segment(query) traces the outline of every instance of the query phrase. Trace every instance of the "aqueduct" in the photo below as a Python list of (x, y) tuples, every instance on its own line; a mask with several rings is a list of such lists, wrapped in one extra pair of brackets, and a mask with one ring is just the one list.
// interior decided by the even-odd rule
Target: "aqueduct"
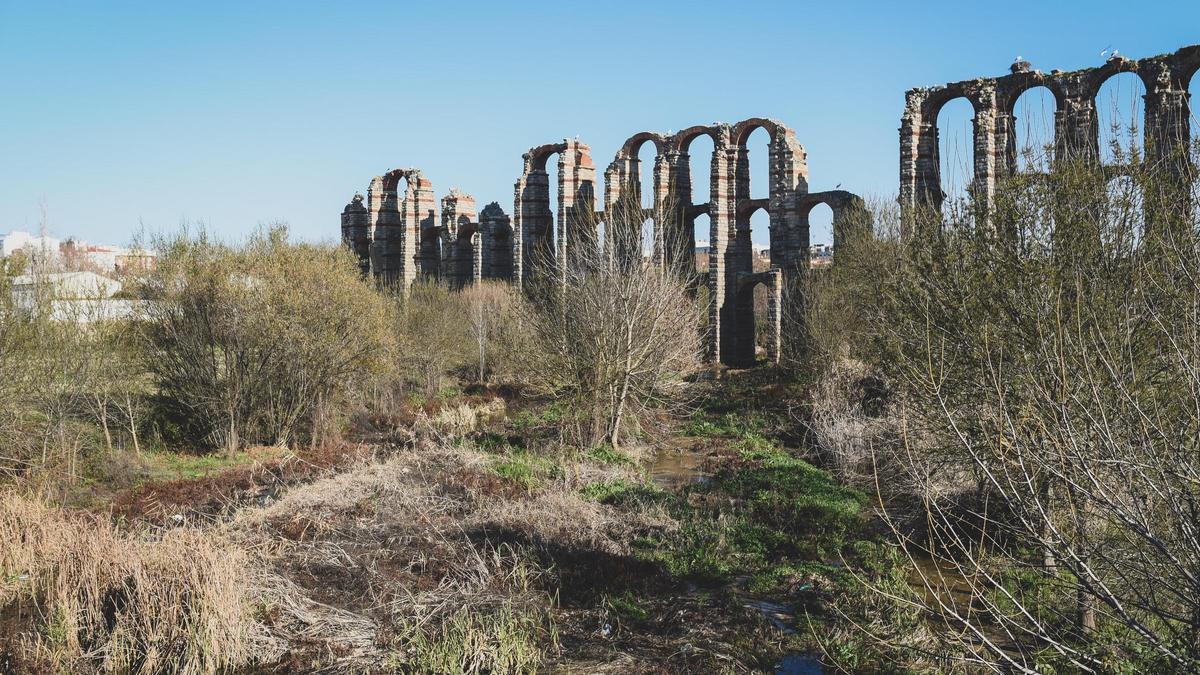
[[(1189, 86), (1200, 65), (1200, 45), (1184, 47), (1173, 53), (1135, 60), (1114, 55), (1099, 67), (1066, 72), (1055, 70), (1047, 74), (1031, 69), (1029, 62), (1019, 60), (1012, 65), (1010, 74), (1001, 77), (976, 79), (908, 91), (900, 128), (900, 202), (903, 213), (910, 215), (919, 208), (941, 209), (946, 193), (942, 183), (938, 117), (944, 106), (957, 99), (966, 99), (973, 109), (972, 150), (973, 161), (970, 193), (984, 205), (994, 196), (999, 180), (1018, 172), (1016, 103), (1023, 93), (1044, 86), (1055, 101), (1053, 162), (1072, 160), (1099, 163), (1101, 155), (1098, 96), (1104, 83), (1120, 73), (1134, 73), (1144, 86), (1145, 160), (1171, 171), (1180, 178), (1190, 174)], [(1112, 173), (1119, 173), (1122, 167), (1111, 167)]]
[[(588, 146), (577, 139), (534, 147), (524, 154), (521, 177), (515, 182), (512, 220), (495, 201), (476, 214), (473, 198), (454, 189), (441, 201), (441, 220), (430, 183), (415, 169), (392, 170), (371, 180), (366, 206), (360, 194), (342, 212), (342, 240), (357, 254), (363, 273), (406, 289), (419, 276), (439, 278), (458, 288), (487, 278), (526, 284), (544, 258), (560, 271), (570, 264), (572, 248), (598, 239), (583, 228), (595, 228), (624, 204), (637, 203), (640, 217), (652, 223), (653, 261), (673, 264), (694, 254), (696, 218), (707, 216), (709, 223), (708, 268), (698, 271), (708, 293), (709, 358), (731, 365), (745, 365), (755, 360), (754, 288), (767, 288), (766, 344), (768, 360), (777, 361), (792, 331), (783, 331), (783, 294), (809, 265), (809, 213), (821, 203), (832, 209), (834, 248), (865, 223), (863, 200), (846, 191), (809, 192), (806, 154), (792, 130), (773, 119), (753, 118), (738, 123), (695, 126), (676, 133), (639, 132), (624, 142), (605, 171), (600, 210), (596, 202), (596, 170)], [(939, 150), (938, 115), (949, 102), (964, 98), (972, 108), (970, 191), (976, 203), (987, 207), (1003, 178), (1019, 173), (1016, 108), (1021, 95), (1042, 86), (1054, 97), (1053, 162), (1101, 162), (1100, 124), (1097, 97), (1106, 80), (1130, 72), (1144, 85), (1145, 160), (1170, 171), (1181, 185), (1196, 173), (1187, 151), (1190, 140), (1189, 88), (1200, 66), (1200, 44), (1168, 54), (1135, 60), (1114, 56), (1100, 67), (1044, 74), (1018, 58), (1008, 75), (908, 90), (900, 128), (900, 201), (903, 224), (919, 209), (941, 210), (945, 197)], [(768, 133), (768, 196), (751, 198), (749, 136), (760, 128)], [(694, 195), (689, 151), (694, 141), (704, 135), (712, 141), (707, 196)], [(755, 271), (749, 220), (761, 210), (769, 220), (769, 268)], [(638, 153), (649, 143), (654, 149), (653, 169), (647, 177)], [(552, 189), (547, 163), (557, 155), (557, 183)], [(645, 179), (650, 180), (651, 205), (640, 202)], [(1128, 166), (1104, 166), (1105, 175), (1128, 171)], [(557, 214), (551, 210), (551, 189), (557, 190)], [(401, 179), (406, 183), (402, 199), (397, 189)]]
[[(457, 288), (484, 279), (500, 279), (523, 285), (539, 268), (533, 261), (547, 259), (561, 271), (570, 262), (572, 248), (597, 239), (591, 231), (623, 204), (638, 203), (642, 190), (642, 168), (638, 153), (646, 142), (654, 145), (652, 204), (641, 215), (652, 224), (653, 257), (656, 262), (680, 263), (681, 257), (693, 260), (695, 245), (694, 223), (701, 214), (709, 217), (708, 269), (696, 271), (707, 289), (709, 331), (706, 342), (710, 360), (741, 367), (756, 362), (756, 323), (763, 318), (767, 360), (777, 362), (792, 331), (783, 331), (784, 290), (809, 266), (809, 212), (820, 203), (832, 209), (835, 248), (854, 214), (866, 213), (861, 199), (846, 191), (809, 193), (806, 154), (792, 129), (773, 119), (753, 118), (738, 123), (695, 126), (673, 134), (642, 132), (628, 138), (604, 172), (603, 209), (596, 210), (596, 171), (588, 146), (577, 139), (534, 147), (523, 155), (522, 174), (515, 183), (512, 221), (494, 201), (477, 216), (473, 198), (454, 189), (442, 199), (440, 225), (430, 183), (415, 169), (392, 170), (371, 180), (365, 208), (359, 194), (342, 211), (342, 239), (357, 254), (363, 273), (406, 289), (418, 276), (438, 278)], [(768, 133), (768, 197), (751, 199), (749, 137), (758, 128)], [(711, 138), (709, 195), (694, 196), (688, 149), (702, 135)], [(753, 213), (764, 210), (769, 220), (769, 269), (755, 271), (750, 222)], [(766, 317), (755, 317), (754, 288), (766, 286)], [(557, 155), (557, 181), (553, 189), (546, 164)], [(551, 211), (551, 189), (557, 190), (557, 214)], [(397, 192), (400, 179), (406, 180), (402, 200)]]

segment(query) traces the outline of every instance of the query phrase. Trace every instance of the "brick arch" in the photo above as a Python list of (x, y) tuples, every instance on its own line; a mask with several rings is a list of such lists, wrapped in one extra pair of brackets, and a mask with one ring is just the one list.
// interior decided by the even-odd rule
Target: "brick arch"
[(668, 138), (662, 134), (655, 132), (641, 132), (632, 136), (623, 143), (621, 148), (618, 152), (616, 158), (636, 159), (641, 148), (646, 142), (650, 142), (654, 143), (657, 154), (661, 154), (665, 151), (668, 140)]
[[(869, 212), (863, 199), (854, 193), (842, 190), (832, 190), (801, 195), (798, 200), (797, 209), (806, 224), (813, 207), (823, 204), (827, 206), (833, 211), (832, 231), (835, 249), (846, 237), (866, 235), (870, 232), (856, 232), (847, 230), (852, 225), (866, 227), (870, 218)], [(850, 220), (858, 213), (865, 219), (860, 223), (854, 223)]]
[(416, 189), (420, 184), (428, 185), (428, 180), (423, 178), (420, 169), (414, 168), (402, 168), (398, 169), (393, 169), (382, 175), (380, 178), (383, 189), (392, 191), (397, 190), (400, 181), (404, 180), (406, 184), (406, 192)]
[(734, 125), (732, 132), (732, 140), (735, 146), (744, 147), (751, 134), (760, 127), (768, 132), (772, 143), (776, 141), (782, 133), (789, 131), (786, 126), (779, 122), (768, 118), (749, 118)]
[(1181, 89), (1189, 90), (1198, 72), (1200, 72), (1200, 45), (1180, 49), (1176, 54), (1174, 74)]
[(981, 99), (977, 90), (967, 87), (967, 83), (955, 83), (929, 90), (921, 105), (921, 115), (924, 120), (936, 126), (938, 117), (945, 105), (954, 100), (962, 98), (969, 102), (976, 116), (987, 107)]
[(1010, 115), (1015, 115), (1015, 107), (1021, 96), (1028, 92), (1038, 88), (1045, 88), (1053, 95), (1055, 102), (1055, 111), (1063, 110), (1067, 94), (1061, 82), (1056, 77), (1046, 77), (1041, 72), (1032, 72), (1015, 74), (1008, 79), (1005, 84), (997, 89), (996, 98), (997, 109), (1001, 112)]
[(532, 148), (522, 156), (525, 164), (525, 172), (536, 171), (546, 171), (546, 164), (549, 157), (555, 154), (564, 152), (567, 148), (566, 143), (557, 143), (553, 144), (546, 144)]
[(759, 210), (767, 211), (769, 207), (769, 199), (765, 198), (760, 198), (756, 199), (749, 199), (739, 200), (736, 208), (738, 221), (747, 220)]
[(1159, 69), (1156, 62), (1152, 61), (1140, 62), (1118, 57), (1109, 59), (1103, 66), (1086, 71), (1081, 79), (1082, 92), (1083, 96), (1094, 101), (1107, 81), (1118, 74), (1127, 73), (1133, 73), (1141, 80), (1147, 92), (1152, 91), (1155, 87)]
[(697, 125), (683, 130), (674, 134), (669, 140), (669, 145), (674, 149), (682, 153), (687, 153), (692, 141), (696, 138), (702, 135), (706, 135), (710, 137), (714, 144), (714, 148), (719, 145), (720, 141), (721, 133), (720, 125)]

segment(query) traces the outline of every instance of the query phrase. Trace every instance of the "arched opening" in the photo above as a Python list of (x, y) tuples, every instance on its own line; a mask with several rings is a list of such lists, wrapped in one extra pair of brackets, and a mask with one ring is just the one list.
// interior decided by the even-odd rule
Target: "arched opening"
[(1127, 72), (1114, 74), (1106, 80), (1099, 90), (1094, 101), (1097, 115), (1100, 159), (1104, 165), (1125, 165), (1139, 161), (1143, 149), (1145, 85), (1136, 74)]
[[(739, 272), (758, 273), (766, 271), (771, 267), (770, 246), (769, 214), (765, 208), (757, 207), (745, 219), (748, 226), (748, 250), (743, 250), (742, 254), (748, 257), (739, 267)], [(749, 308), (750, 316), (744, 318), (753, 324), (753, 341), (755, 357), (766, 349), (766, 342), (769, 328), (767, 324), (769, 295), (767, 287), (763, 284), (755, 283), (751, 290), (751, 304)], [(739, 239), (743, 236), (739, 231)]]
[(748, 155), (750, 188), (748, 196), (753, 199), (765, 199), (770, 197), (770, 160), (769, 151), (771, 139), (769, 131), (761, 126), (753, 130), (746, 139), (745, 146)]
[(643, 209), (652, 209), (654, 205), (654, 192), (655, 186), (654, 167), (658, 152), (654, 143), (649, 141), (643, 141), (638, 149), (637, 154), (637, 172), (640, 185), (640, 203)]
[(695, 216), (693, 223), (693, 228), (695, 259), (695, 269), (697, 274), (708, 274), (711, 250), (709, 241), (710, 235), (711, 221), (706, 211)]
[(1102, 244), (1115, 256), (1127, 255), (1137, 249), (1141, 244), (1145, 231), (1145, 209), (1142, 189), (1133, 178), (1127, 175), (1119, 175), (1112, 178), (1107, 182), (1105, 204), (1100, 231)]
[(771, 266), (770, 251), (770, 221), (768, 211), (764, 208), (758, 208), (751, 213), (749, 218), (752, 259), (751, 271), (756, 272), (764, 271)]
[(966, 98), (959, 97), (944, 104), (937, 116), (940, 185), (944, 196), (943, 210), (961, 208), (969, 196), (969, 191), (974, 179), (974, 109)]
[[(691, 205), (708, 203), (711, 199), (711, 167), (715, 146), (712, 138), (707, 134), (700, 134), (692, 140), (685, 150), (689, 158), (689, 173), (691, 185), (691, 197), (690, 201)], [(703, 240), (708, 240), (709, 234), (706, 230), (703, 236)]]
[(809, 259), (811, 267), (823, 267), (832, 263), (834, 251), (833, 221), (834, 215), (831, 207), (824, 203), (817, 203), (810, 211), (808, 215), (809, 225)]
[(1046, 86), (1038, 86), (1027, 90), (1020, 95), (1015, 102), (1012, 110), (1015, 159), (1015, 170), (1020, 173), (1047, 172), (1052, 158), (1055, 138), (1055, 116), (1057, 104), (1053, 93)]

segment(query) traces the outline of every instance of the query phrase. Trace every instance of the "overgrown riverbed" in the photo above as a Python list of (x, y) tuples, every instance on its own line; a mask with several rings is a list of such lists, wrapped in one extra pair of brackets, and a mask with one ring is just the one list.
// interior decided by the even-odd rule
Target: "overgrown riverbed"
[[(863, 493), (840, 485), (782, 439), (802, 438), (801, 421), (790, 417), (768, 390), (780, 386), (745, 373), (695, 385), (699, 399), (690, 418), (670, 420), (659, 437), (643, 437), (624, 449), (570, 447), (561, 441), (562, 409), (515, 394), (448, 395), (416, 406), (394, 426), (378, 425), (371, 436), (336, 452), (266, 453), (258, 459), (168, 480), (150, 479), (115, 492), (88, 490), (92, 510), (117, 514), (129, 536), (154, 539), (171, 530), (195, 529), (252, 555), (242, 574), (251, 611), (244, 639), (256, 645), (253, 672), (316, 670), (643, 672), (817, 672), (829, 642), (830, 603), (853, 585), (843, 561), (871, 554), (872, 542)], [(53, 664), (57, 638), (35, 621), (10, 635), (42, 645), (38, 651)], [(36, 601), (35, 583), (10, 589)], [(4, 647), (12, 660), (20, 650), (11, 637)]]

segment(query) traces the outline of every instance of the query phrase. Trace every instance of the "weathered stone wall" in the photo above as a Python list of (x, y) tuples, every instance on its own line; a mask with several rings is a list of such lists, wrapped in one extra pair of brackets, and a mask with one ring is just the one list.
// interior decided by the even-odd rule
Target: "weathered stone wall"
[(1016, 120), (1014, 109), (1022, 92), (1044, 85), (1053, 95), (1056, 104), (1055, 121), (1054, 163), (1070, 160), (1098, 162), (1100, 157), (1098, 120), (1096, 99), (1105, 80), (1123, 71), (1136, 74), (1145, 85), (1145, 154), (1147, 161), (1170, 168), (1181, 180), (1192, 172), (1186, 147), (1190, 137), (1188, 85), (1200, 66), (1200, 44), (1171, 53), (1137, 60), (1113, 56), (1103, 66), (1067, 72), (1055, 70), (1046, 75), (1022, 61), (1013, 64), (1008, 75), (992, 78), (981, 78), (908, 91), (900, 127), (900, 201), (904, 223), (911, 223), (918, 209), (940, 210), (946, 196), (941, 185), (937, 119), (940, 111), (947, 102), (964, 97), (974, 108), (973, 142), (974, 160), (971, 194), (986, 208), (1002, 178), (1017, 171)]
[(482, 245), (473, 197), (453, 188), (447, 196), (443, 197), (441, 204), (441, 258), (440, 277), (453, 288), (462, 288), (478, 281), (482, 278)]
[(363, 203), (364, 198), (362, 194), (355, 194), (351, 201), (342, 212), (341, 220), (342, 242), (358, 257), (361, 272), (365, 275), (370, 272), (370, 251), (371, 235), (369, 214)]
[[(816, 203), (829, 203), (835, 214), (835, 230), (844, 230), (851, 213), (864, 211), (861, 200), (844, 191), (809, 195), (806, 153), (789, 127), (773, 119), (754, 118), (737, 123), (690, 127), (672, 135), (644, 131), (627, 139), (605, 172), (605, 213), (640, 199), (643, 179), (653, 179), (652, 203), (643, 210), (655, 223), (654, 256), (677, 269), (682, 258), (690, 262), (695, 246), (694, 221), (701, 214), (709, 215), (709, 268), (701, 272), (709, 298), (709, 334), (706, 341), (710, 359), (732, 365), (746, 365), (755, 361), (755, 323), (753, 288), (760, 284), (767, 285), (769, 310), (766, 319), (768, 359), (777, 361), (786, 340), (800, 338), (783, 330), (782, 294), (785, 288), (797, 286), (801, 274), (807, 269), (810, 243), (808, 213)], [(769, 132), (768, 177), (768, 198), (751, 199), (749, 135), (759, 127)], [(701, 134), (711, 137), (715, 148), (709, 162), (710, 194), (699, 204), (693, 194), (689, 148)], [(749, 218), (760, 208), (769, 216), (770, 271), (756, 273)], [(646, 143), (652, 143), (656, 152), (652, 177), (645, 177), (638, 154)]]
[[(521, 286), (538, 273), (561, 276), (578, 246), (596, 243), (596, 225), (620, 208), (638, 208), (642, 213), (606, 220), (634, 224), (649, 218), (654, 224), (654, 260), (676, 269), (693, 265), (695, 241), (693, 223), (699, 214), (709, 214), (709, 269), (697, 271), (708, 290), (710, 330), (706, 343), (711, 360), (742, 366), (755, 362), (753, 289), (760, 284), (768, 288), (767, 357), (776, 362), (787, 340), (799, 338), (782, 330), (784, 293), (807, 268), (809, 241), (808, 213), (817, 203), (828, 203), (835, 213), (835, 246), (848, 214), (861, 208), (861, 200), (847, 192), (809, 193), (806, 154), (792, 130), (776, 120), (753, 118), (742, 122), (692, 127), (671, 135), (644, 131), (624, 143), (604, 173), (603, 211), (596, 212), (596, 174), (589, 146), (576, 139), (534, 147), (523, 155), (522, 173), (514, 185), (514, 210), (512, 219), (493, 201), (477, 217), (473, 197), (452, 189), (441, 201), (441, 218), (437, 216), (431, 187), (416, 169), (395, 170), (372, 180), (366, 209), (360, 199), (347, 206), (342, 215), (343, 240), (359, 255), (364, 270), (382, 281), (409, 286), (418, 275), (439, 278), (456, 289), (484, 279), (506, 280)], [(751, 200), (748, 137), (759, 127), (770, 133), (768, 177), (769, 197)], [(709, 160), (710, 193), (694, 204), (688, 149), (701, 134), (711, 137), (715, 148)], [(767, 211), (770, 221), (770, 270), (755, 272), (749, 219), (758, 208)], [(637, 155), (645, 143), (652, 143), (657, 153), (652, 167), (642, 167)], [(652, 180), (652, 204), (639, 204), (643, 180)], [(550, 156), (558, 155), (556, 183), (552, 186), (547, 166)], [(643, 255), (637, 243), (613, 255)], [(551, 189), (558, 191), (558, 213), (551, 211)], [(402, 199), (397, 191), (401, 178), (407, 182)]]

